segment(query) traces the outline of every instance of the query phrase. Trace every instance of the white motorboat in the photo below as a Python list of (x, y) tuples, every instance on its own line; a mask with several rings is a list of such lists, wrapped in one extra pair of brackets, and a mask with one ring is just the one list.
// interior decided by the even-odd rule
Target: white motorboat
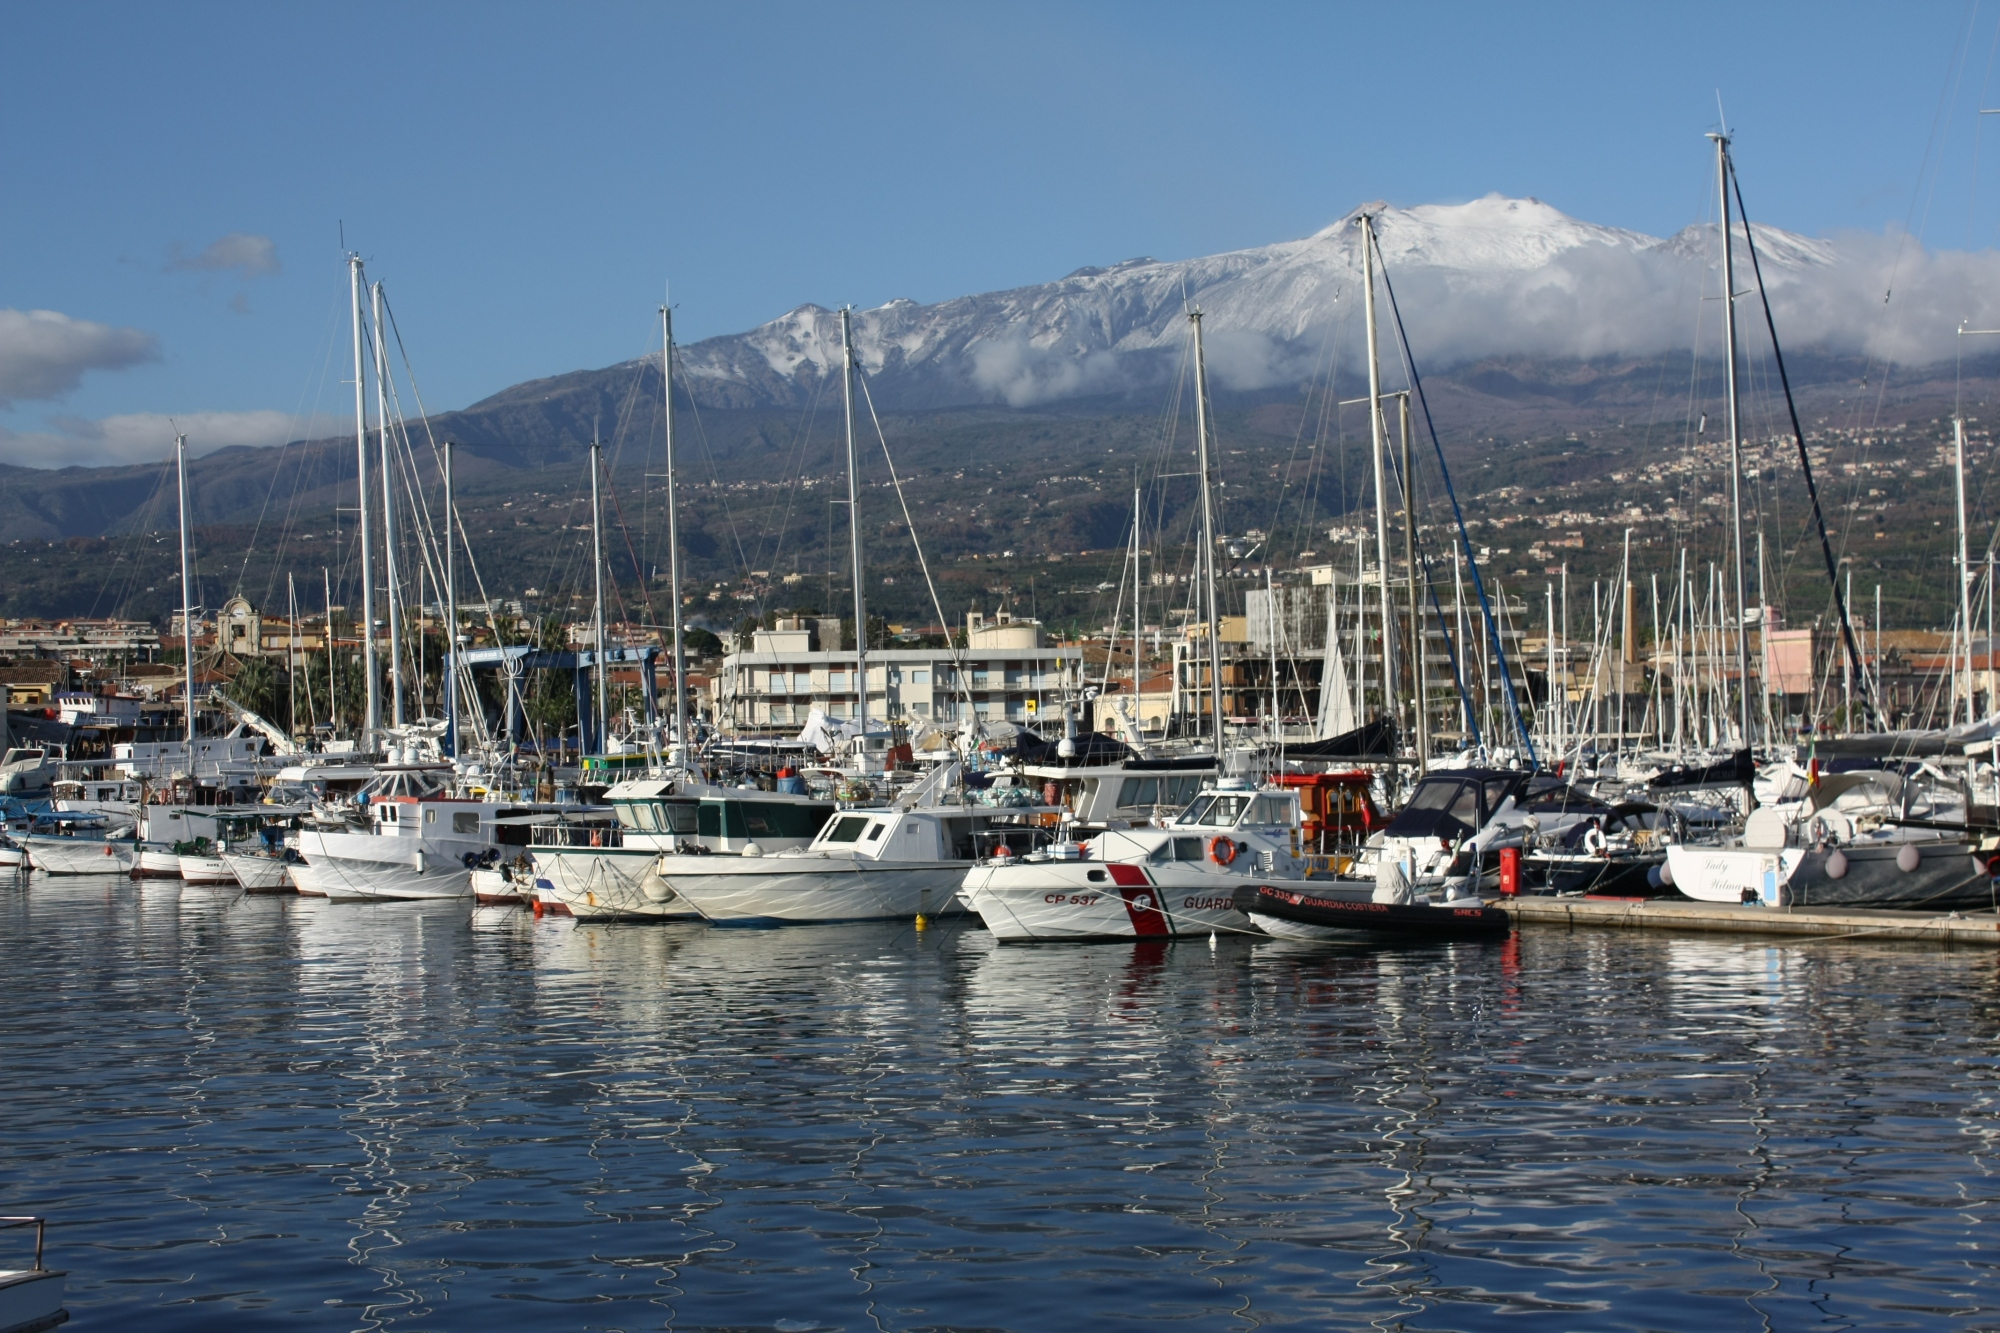
[(659, 874), (669, 887), (713, 923), (724, 925), (771, 925), (793, 923), (904, 919), (958, 912), (958, 888), (975, 862), (975, 837), (1010, 812), (953, 805), (848, 810), (834, 814), (808, 845), (767, 855), (753, 840), (733, 854), (671, 853), (660, 856)]
[(1145, 938), (1251, 930), (1249, 918), (1236, 907), (1237, 889), (1245, 884), (1305, 880), (1311, 862), (1299, 853), (1299, 806), (1292, 792), (1253, 790), (1248, 783), (1231, 781), (1204, 790), (1164, 827), (1099, 831), (1087, 845), (1068, 841), (1020, 854), (1009, 845), (998, 846), (963, 875), (964, 899), (996, 937), (1004, 941)]
[(60, 775), (65, 759), (61, 746), (46, 745), (8, 748), (0, 757), (0, 793), (18, 797), (47, 793)]
[(749, 845), (761, 852), (779, 852), (809, 845), (835, 807), (832, 802), (800, 795), (651, 778), (619, 782), (605, 793), (617, 816), (616, 828), (555, 826), (534, 829), (532, 851), (536, 875), (548, 883), (551, 895), (580, 919), (700, 920), (702, 914), (677, 894), (660, 873), (661, 857), (683, 848), (705, 855), (740, 856)]
[(103, 874), (130, 874), (137, 858), (137, 843), (131, 838), (118, 839), (48, 835), (24, 835), (22, 839), (32, 868), (54, 875)]

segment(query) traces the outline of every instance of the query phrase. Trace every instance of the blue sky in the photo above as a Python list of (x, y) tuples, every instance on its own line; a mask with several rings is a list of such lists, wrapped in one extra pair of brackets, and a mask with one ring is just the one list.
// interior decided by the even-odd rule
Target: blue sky
[(1705, 214), (1718, 88), (1738, 134), (1738, 163), (1758, 219), (1812, 234), (1913, 224), (1933, 248), (1992, 248), (2000, 229), (2000, 124), (1975, 166), (1976, 107), (2000, 102), (1990, 83), (2000, 4), (1800, 5), (561, 5), (10, 5), (1, 49), (0, 309), (55, 312), (67, 322), (0, 316), (0, 460), (48, 465), (165, 453), (158, 413), (186, 417), (200, 447), (305, 432), (305, 411), (340, 412), (346, 300), (339, 227), (387, 287), (429, 407), (458, 407), (520, 380), (630, 358), (656, 340), (654, 308), (671, 279), (681, 339), (742, 330), (799, 304), (928, 300), (1035, 281), (1133, 256), (1183, 257), (1303, 236), (1370, 198), (1405, 204), (1531, 194), (1583, 219), (1664, 235)]

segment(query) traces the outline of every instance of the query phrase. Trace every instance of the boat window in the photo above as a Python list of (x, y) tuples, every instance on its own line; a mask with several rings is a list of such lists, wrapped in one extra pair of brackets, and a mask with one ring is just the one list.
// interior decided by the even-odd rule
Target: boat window
[(1223, 827), (1232, 826), (1237, 823), (1253, 801), (1249, 795), (1217, 795), (1209, 799), (1198, 815), (1191, 819), (1184, 816), (1181, 822)]
[(949, 858), (957, 860), (973, 860), (979, 855), (975, 840), (975, 834), (985, 830), (990, 824), (987, 816), (948, 818), (941, 821), (946, 845), (949, 849)]
[(878, 840), (886, 827), (886, 825), (880, 823), (876, 823), (870, 827), (865, 837), (866, 841), (874, 841)]
[(433, 808), (424, 810), (424, 823), (436, 824), (436, 810)]
[(870, 822), (866, 816), (851, 816), (836, 819), (825, 832), (824, 841), (831, 843), (853, 843), (859, 839), (863, 830)]
[(1117, 803), (1120, 808), (1151, 806), (1158, 803), (1160, 781), (1155, 778), (1145, 778), (1127, 777), (1122, 782)]
[(745, 833), (759, 836), (810, 839), (818, 833), (831, 809), (829, 805), (813, 802), (757, 801), (753, 802), (731, 802), (740, 812), (734, 817)]
[(1152, 864), (1163, 864), (1175, 861), (1198, 862), (1205, 858), (1205, 843), (1203, 838), (1198, 837), (1177, 837), (1163, 840), (1148, 858)]
[(478, 811), (453, 812), (452, 826), (454, 834), (477, 835), (479, 831), (480, 820)]
[(1286, 825), (1292, 822), (1291, 802), (1283, 797), (1266, 795), (1257, 797), (1249, 816), (1244, 822), (1257, 825)]
[(1513, 778), (1488, 778), (1484, 784), (1485, 808), (1489, 813), (1497, 809), (1513, 783)]
[(1177, 823), (1195, 823), (1202, 822), (1202, 818), (1214, 801), (1212, 797), (1201, 797), (1189, 803), (1176, 817)]
[(698, 831), (697, 804), (688, 800), (652, 804), (650, 808), (660, 831), (676, 834), (693, 834)]

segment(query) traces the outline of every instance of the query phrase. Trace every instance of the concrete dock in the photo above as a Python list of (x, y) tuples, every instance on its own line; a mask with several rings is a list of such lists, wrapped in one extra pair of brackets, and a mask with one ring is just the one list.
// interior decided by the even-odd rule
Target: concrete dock
[(1501, 897), (1493, 901), (1517, 925), (1699, 931), (1743, 934), (1917, 940), (2000, 948), (2000, 915), (1993, 912), (1932, 912), (1850, 908), (1842, 909), (1789, 908), (1667, 900), (1624, 900), (1527, 896)]

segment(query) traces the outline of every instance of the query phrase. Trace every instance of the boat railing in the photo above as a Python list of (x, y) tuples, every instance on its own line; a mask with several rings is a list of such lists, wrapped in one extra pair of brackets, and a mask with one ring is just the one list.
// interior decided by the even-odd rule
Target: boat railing
[(1012, 858), (1022, 858), (1044, 850), (1059, 841), (1060, 830), (1030, 825), (1012, 825), (974, 832), (972, 838), (976, 860), (985, 861), (1001, 855)]
[(9, 1229), (31, 1225), (36, 1228), (34, 1271), (43, 1271), (44, 1240), (46, 1219), (40, 1216), (0, 1216), (0, 1229)]
[(549, 823), (530, 825), (530, 846), (570, 848), (617, 848), (622, 846), (623, 830), (619, 825), (598, 823), (585, 824)]

